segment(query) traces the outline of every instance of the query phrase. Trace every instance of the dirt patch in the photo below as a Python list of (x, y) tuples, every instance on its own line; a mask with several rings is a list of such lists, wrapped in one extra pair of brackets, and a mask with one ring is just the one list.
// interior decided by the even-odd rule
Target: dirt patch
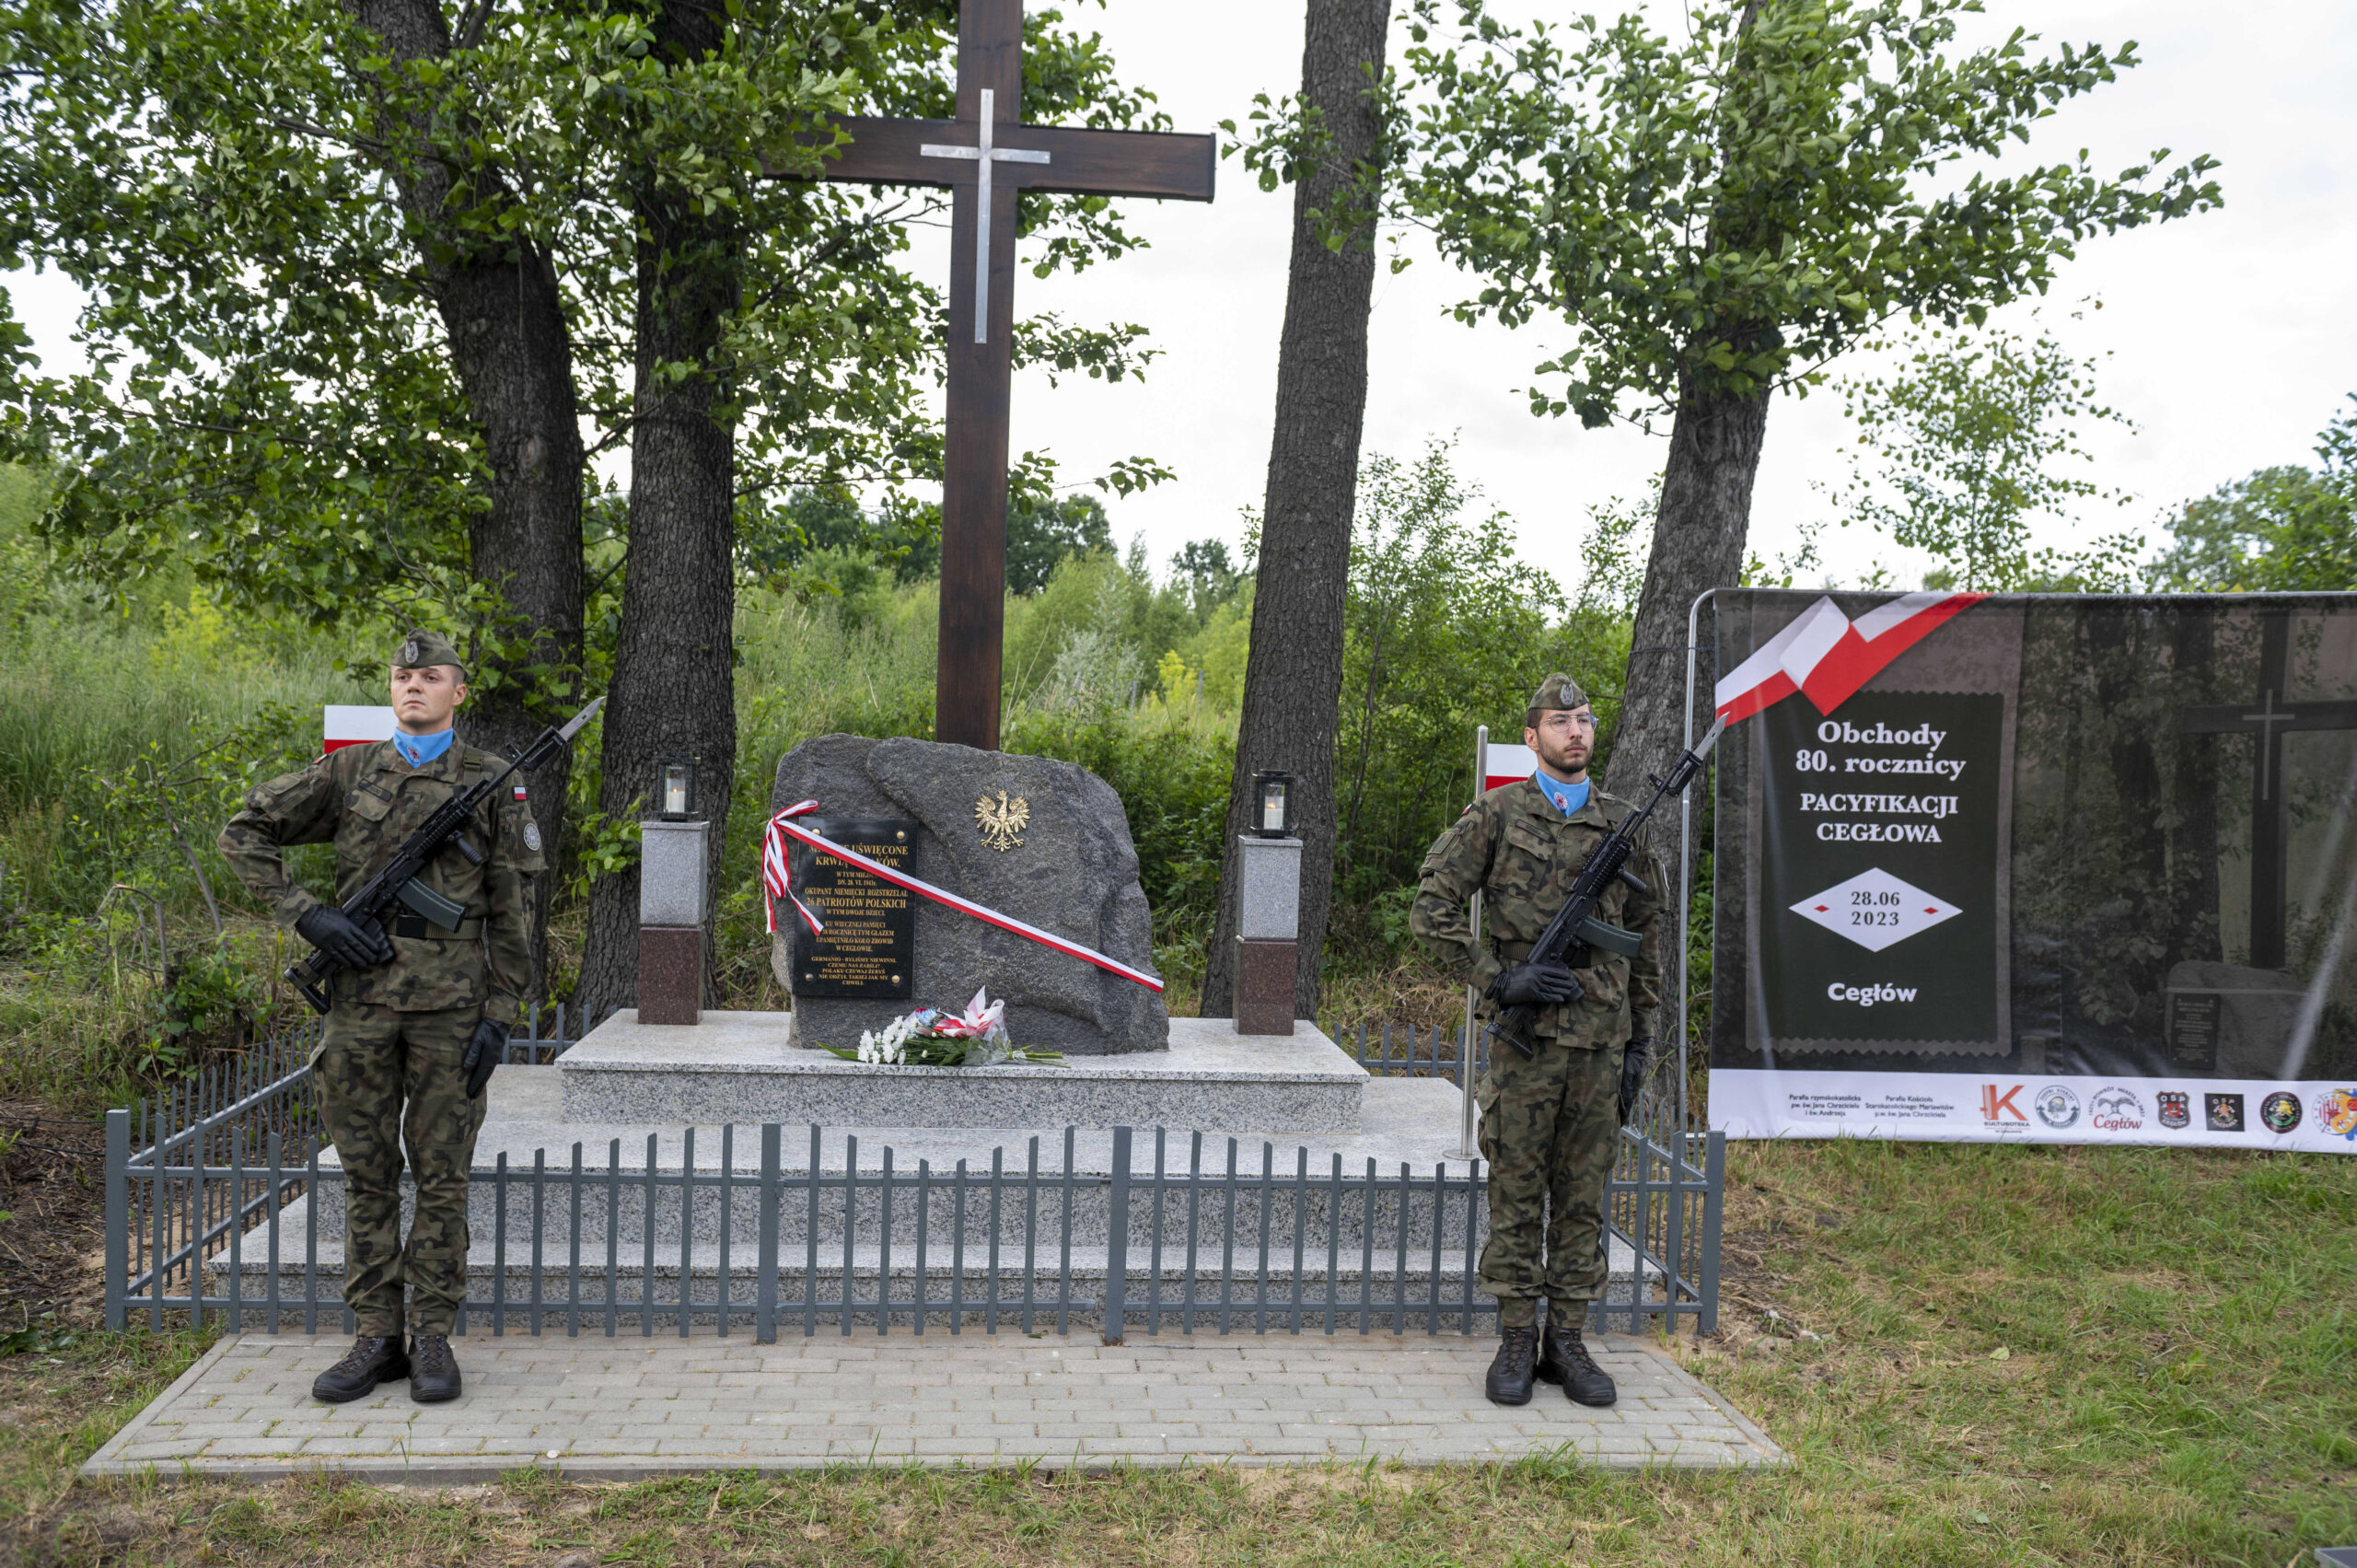
[(37, 1323), (46, 1312), (56, 1327), (98, 1327), (103, 1314), (104, 1123), (61, 1116), (37, 1102), (0, 1102), (0, 1210), (10, 1216), (0, 1224), (0, 1335)]

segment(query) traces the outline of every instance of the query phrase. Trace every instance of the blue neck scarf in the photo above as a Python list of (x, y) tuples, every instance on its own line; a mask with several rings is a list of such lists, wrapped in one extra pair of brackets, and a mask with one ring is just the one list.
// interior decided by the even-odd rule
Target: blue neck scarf
[(436, 760), (448, 750), (454, 740), (454, 729), (421, 736), (397, 730), (392, 739), (398, 752), (414, 769), (423, 767)]
[(1589, 796), (1590, 783), (1584, 779), (1576, 784), (1565, 784), (1551, 778), (1541, 770), (1534, 772), (1533, 780), (1567, 819), (1574, 815), (1584, 807)]

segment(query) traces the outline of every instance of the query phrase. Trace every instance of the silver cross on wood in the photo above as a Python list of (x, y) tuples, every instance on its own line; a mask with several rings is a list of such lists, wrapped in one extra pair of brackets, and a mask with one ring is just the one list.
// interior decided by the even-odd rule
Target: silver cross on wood
[[(765, 172), (787, 178), (943, 188), (953, 191), (951, 284), (947, 292), (940, 615), (935, 738), (992, 751), (999, 745), (1012, 334), (991, 330), (993, 310), (1012, 316), (1018, 192), (1209, 201), (1213, 193), (1216, 150), (1213, 137), (1022, 123), (1016, 111), (999, 122), (999, 106), (1019, 111), (1023, 99), (1023, 0), (959, 0), (955, 119), (893, 119), (846, 115), (795, 134), (801, 143), (789, 159), (763, 158)], [(821, 168), (812, 170), (807, 152), (815, 145), (825, 153)], [(1022, 147), (995, 145), (1001, 129)], [(970, 288), (959, 269), (970, 263), (975, 273)], [(972, 131), (973, 145), (949, 141)], [(959, 164), (976, 165), (970, 180)]]
[(977, 192), (978, 202), (973, 343), (987, 343), (993, 165), (996, 162), (1015, 162), (1045, 165), (1051, 162), (1051, 154), (1043, 150), (998, 147), (993, 145), (994, 89), (980, 89), (979, 142), (977, 145), (929, 143), (921, 145), (922, 157), (979, 161)]

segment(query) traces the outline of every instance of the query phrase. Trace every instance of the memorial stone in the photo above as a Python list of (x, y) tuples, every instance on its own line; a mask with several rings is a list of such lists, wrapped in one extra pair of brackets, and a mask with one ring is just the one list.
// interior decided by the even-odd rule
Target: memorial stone
[[(1152, 973), (1151, 919), (1123, 807), (1110, 785), (1075, 764), (907, 738), (876, 739), (832, 734), (805, 742), (780, 761), (772, 810), (813, 798), (826, 819), (857, 819), (872, 842), (877, 819), (911, 833), (910, 873), (947, 890)], [(1169, 1023), (1160, 993), (1062, 952), (926, 900), (914, 899), (909, 988), (896, 998), (874, 990), (853, 994), (794, 957), (809, 932), (783, 900), (772, 958), (794, 994), (794, 1037), (798, 1046), (848, 1047), (916, 1005), (960, 1010), (979, 989), (1004, 1002), (1012, 1043), (1080, 1056), (1167, 1050)], [(808, 874), (879, 885), (849, 866), (816, 867), (807, 854), (794, 865), (797, 893)]]

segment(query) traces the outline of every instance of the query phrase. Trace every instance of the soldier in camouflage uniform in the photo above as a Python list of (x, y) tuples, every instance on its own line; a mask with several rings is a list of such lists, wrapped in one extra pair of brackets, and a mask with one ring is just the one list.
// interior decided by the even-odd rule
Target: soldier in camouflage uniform
[[(1662, 1001), (1662, 967), (1655, 917), (1660, 872), (1641, 832), (1630, 866), (1647, 890), (1618, 881), (1604, 894), (1597, 918), (1637, 936), (1632, 957), (1585, 946), (1572, 950), (1570, 964), (1524, 962), (1591, 852), (1636, 808), (1588, 786), (1596, 723), (1582, 688), (1568, 675), (1551, 674), (1530, 699), (1524, 740), (1540, 759), (1535, 776), (1486, 792), (1434, 845), (1423, 863), (1410, 927), (1442, 964), (1484, 994), (1483, 1016), (1524, 1002), (1538, 1005), (1535, 1058), (1499, 1041), (1477, 1086), (1480, 1147), (1489, 1164), (1489, 1237), (1480, 1258), (1480, 1282), (1501, 1304), (1502, 1345), (1485, 1383), (1489, 1399), (1504, 1405), (1528, 1402), (1535, 1379), (1559, 1383), (1576, 1402), (1608, 1406), (1618, 1394), (1579, 1338), (1588, 1304), (1602, 1295), (1607, 1275), (1601, 1206), (1619, 1143), (1625, 1064), (1642, 1067)], [(1475, 891), (1482, 892), (1488, 946), (1478, 945), (1467, 912)], [(1540, 1297), (1551, 1302), (1543, 1344), (1537, 1327)]]
[[(218, 838), (222, 854), (278, 918), (342, 962), (317, 1063), (326, 1124), (344, 1172), (347, 1211), (345, 1299), (359, 1331), (354, 1350), (314, 1383), (314, 1396), (334, 1403), (362, 1397), (382, 1381), (410, 1380), (412, 1400), (429, 1403), (459, 1396), (461, 1377), (447, 1343), (466, 1286), (468, 1178), (490, 1077), (528, 986), (530, 880), (545, 865), (522, 783), (497, 794), (465, 837), (482, 855), (478, 865), (453, 844), (419, 878), (467, 912), (455, 932), (402, 911), (386, 930), (353, 920), (290, 880), (281, 846), (331, 841), (337, 848), (337, 902), (350, 899), (440, 805), (503, 765), (488, 753), (454, 742), (451, 714), (465, 696), (464, 671), (455, 647), (440, 634), (417, 631), (403, 640), (393, 658), (389, 682), (399, 733), (389, 741), (343, 748), (253, 790)], [(404, 1147), (416, 1194), (415, 1215), (405, 1249), (399, 1229)], [(483, 1047), (470, 1074), (466, 1058), (477, 1041)]]

